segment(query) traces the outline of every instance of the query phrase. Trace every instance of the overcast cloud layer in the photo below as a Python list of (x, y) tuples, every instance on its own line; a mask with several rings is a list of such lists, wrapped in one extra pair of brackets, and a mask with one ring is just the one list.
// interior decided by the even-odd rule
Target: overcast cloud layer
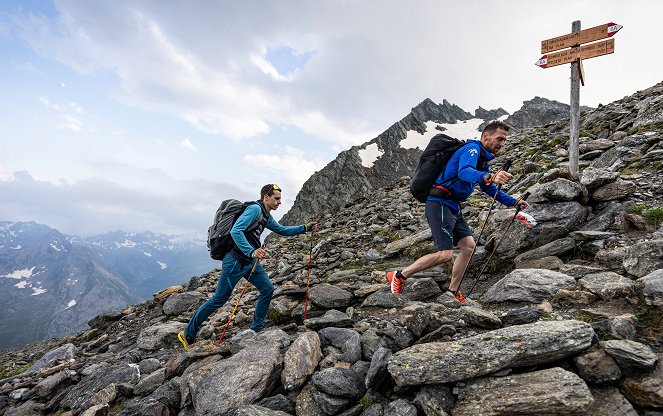
[(581, 19), (585, 28), (613, 21), (625, 27), (616, 36), (615, 54), (585, 61), (587, 85), (581, 89), (581, 104), (592, 106), (610, 102), (660, 82), (660, 55), (646, 48), (660, 36), (658, 19), (663, 13), (663, 1), (534, 1), (484, 2), (359, 0), (355, 1), (194, 1), (64, 0), (49, 2), (6, 1), (0, 7), (0, 52), (5, 58), (0, 71), (0, 220), (38, 220), (68, 233), (87, 234), (116, 229), (180, 233), (204, 231), (219, 202), (224, 198), (253, 199), (262, 184), (276, 182), (286, 188), (286, 202), (276, 217), (286, 212), (304, 181), (347, 147), (371, 140), (427, 97), (439, 102), (446, 99), (472, 113), (479, 105), (487, 109), (502, 107), (511, 113), (536, 95), (568, 103), (568, 67), (537, 69), (541, 40), (570, 32), (571, 21)]

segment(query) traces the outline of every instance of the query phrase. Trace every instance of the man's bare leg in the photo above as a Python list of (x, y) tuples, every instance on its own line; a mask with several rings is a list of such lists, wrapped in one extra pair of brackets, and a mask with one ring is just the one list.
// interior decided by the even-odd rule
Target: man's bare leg
[(467, 236), (460, 240), (458, 244), (460, 252), (453, 265), (451, 282), (450, 283), (449, 290), (456, 292), (459, 287), (461, 277), (468, 266), (475, 244), (474, 240), (472, 236)]
[(405, 268), (400, 273), (407, 278), (411, 277), (413, 275), (418, 272), (425, 270), (443, 263), (452, 259), (452, 250), (444, 250), (433, 253), (425, 255), (417, 260), (409, 266)]

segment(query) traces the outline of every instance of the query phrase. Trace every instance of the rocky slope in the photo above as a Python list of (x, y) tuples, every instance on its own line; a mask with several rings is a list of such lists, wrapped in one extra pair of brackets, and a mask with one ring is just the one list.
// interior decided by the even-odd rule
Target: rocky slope
[[(409, 278), (403, 295), (390, 294), (383, 272), (403, 266), (431, 249), (430, 235), (421, 206), (407, 192), (408, 177), (403, 177), (322, 216), (318, 234), (270, 240), (267, 247), (271, 257), (265, 263), (277, 288), (269, 313), (270, 325), (260, 335), (247, 330), (258, 293), (250, 291), (243, 297), (231, 329), (219, 346), (215, 343), (239, 296), (239, 286), (226, 306), (208, 319), (191, 351), (184, 353), (175, 338), (195, 309), (214, 292), (218, 270), (165, 290), (151, 301), (93, 319), (88, 330), (67, 338), (50, 340), (1, 353), (0, 414), (173, 415), (534, 415), (660, 415), (663, 409), (663, 189), (659, 185), (663, 150), (663, 83), (582, 116), (581, 180), (570, 181), (566, 164), (567, 125), (562, 120), (542, 128), (524, 129), (509, 140), (505, 154), (515, 160), (509, 191), (517, 195), (530, 190), (532, 207), (508, 226), (515, 211), (502, 207), (485, 219), (489, 199), (477, 194), (466, 203), (464, 214), (474, 228), (486, 222), (486, 232), (463, 287), (467, 293), (492, 251), (496, 253), (473, 292), (480, 301), (460, 304), (446, 292), (448, 265)], [(305, 322), (302, 318), (311, 245), (313, 256), (309, 308)]]

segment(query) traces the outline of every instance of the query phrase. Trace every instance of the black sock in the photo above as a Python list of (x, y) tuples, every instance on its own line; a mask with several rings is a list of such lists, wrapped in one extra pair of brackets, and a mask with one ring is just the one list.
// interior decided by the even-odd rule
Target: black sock
[(396, 277), (400, 278), (401, 279), (405, 279), (407, 278), (403, 275), (402, 274), (400, 270), (396, 272)]

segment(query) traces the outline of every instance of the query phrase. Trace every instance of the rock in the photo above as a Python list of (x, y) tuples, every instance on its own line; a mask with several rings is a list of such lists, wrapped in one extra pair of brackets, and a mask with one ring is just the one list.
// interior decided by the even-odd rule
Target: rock
[(614, 358), (616, 363), (623, 369), (627, 370), (632, 369), (652, 369), (658, 358), (651, 348), (639, 342), (627, 340), (610, 340), (601, 342), (602, 347), (608, 354)]
[[(536, 244), (543, 245), (566, 236), (570, 230), (583, 223), (588, 214), (589, 209), (576, 201), (571, 201), (567, 202), (559, 202), (543, 204), (533, 204), (523, 213), (532, 217), (536, 224), (531, 228), (524, 227), (527, 231), (523, 239), (511, 232), (506, 236), (505, 240), (500, 246), (497, 254), (508, 253), (515, 250), (530, 249)], [(518, 220), (512, 228), (516, 228)]]
[(501, 317), (502, 324), (513, 325), (518, 325), (527, 324), (535, 322), (542, 316), (546, 313), (544, 309), (540, 306), (536, 305), (529, 305), (531, 306), (526, 306), (509, 310), (505, 315)]
[(134, 394), (141, 396), (149, 394), (156, 390), (160, 386), (162, 385), (166, 378), (166, 370), (167, 369), (163, 368), (156, 371), (141, 378), (139, 382), (134, 388)]
[(383, 416), (417, 416), (417, 408), (413, 405), (403, 399), (398, 399), (388, 404), (384, 409)]
[(609, 300), (621, 297), (627, 297), (632, 294), (634, 287), (633, 281), (618, 274), (613, 272), (601, 272), (587, 275), (578, 281), (581, 286), (588, 291), (595, 294), (605, 300)]
[(416, 301), (429, 299), (438, 296), (441, 292), (440, 287), (434, 279), (430, 278), (411, 278), (406, 281), (404, 289), (404, 296), (409, 299)]
[(319, 362), (322, 358), (321, 346), (319, 337), (316, 332), (310, 331), (299, 336), (287, 350), (284, 357), (283, 368), (281, 375), (281, 381), (286, 390), (294, 390), (302, 387), (313, 373)]
[(150, 358), (142, 360), (138, 363), (139, 367), (141, 376), (142, 375), (149, 374), (157, 370), (161, 367), (161, 364), (159, 360), (155, 358)]
[(187, 311), (195, 309), (200, 299), (200, 292), (193, 291), (175, 294), (167, 298), (163, 306), (164, 315), (175, 316), (180, 315)]
[(476, 415), (498, 415), (521, 414), (543, 415), (566, 414), (584, 414), (590, 407), (594, 400), (585, 382), (576, 375), (559, 367), (503, 377), (485, 378), (470, 382), (459, 390), (458, 399), (452, 410), (453, 416)]
[(321, 391), (317, 391), (312, 394), (315, 401), (318, 406), (325, 414), (330, 415), (337, 415), (349, 405), (351, 401), (350, 399), (333, 395)]
[(350, 399), (360, 399), (364, 394), (366, 389), (363, 381), (358, 374), (351, 370), (342, 368), (326, 368), (315, 373), (312, 378), (312, 383), (321, 391), (331, 395), (338, 396)]
[(104, 328), (110, 324), (119, 320), (123, 317), (122, 313), (118, 311), (108, 311), (110, 312), (105, 312), (98, 315), (89, 321), (88, 320), (88, 324), (90, 328), (95, 328), (100, 329)]
[(399, 253), (407, 248), (412, 246), (420, 242), (432, 239), (432, 233), (429, 227), (412, 235), (390, 243), (383, 249), (383, 253), (385, 257), (390, 257), (395, 255)]
[(592, 327), (600, 338), (623, 339), (633, 340), (636, 335), (636, 326), (638, 321), (634, 314), (625, 314), (623, 315), (610, 317), (601, 321), (592, 323)]
[(503, 302), (508, 301), (538, 303), (551, 298), (558, 290), (575, 285), (575, 278), (561, 273), (544, 269), (516, 269), (503, 278), (486, 291), (482, 297), (483, 302)]
[(663, 306), (663, 268), (654, 271), (639, 279), (637, 281), (643, 288), (642, 292), (645, 298), (646, 305), (657, 306)]
[(628, 273), (638, 277), (642, 277), (658, 269), (663, 269), (663, 239), (658, 240), (645, 241), (634, 244), (627, 249), (624, 261), (624, 267)]
[(352, 293), (329, 284), (324, 283), (322, 284), (318, 284), (311, 287), (309, 293), (310, 299), (313, 304), (325, 309), (344, 308), (350, 305), (350, 302), (352, 298)]
[(148, 396), (136, 398), (127, 403), (126, 407), (120, 412), (119, 416), (159, 416), (175, 414), (180, 408), (181, 399), (179, 385), (181, 381), (180, 377), (176, 377), (171, 380), (163, 384)]
[(516, 256), (514, 261), (517, 265), (527, 261), (538, 259), (545, 257), (563, 254), (571, 250), (575, 249), (576, 245), (575, 240), (571, 236), (553, 241), (549, 243)]
[(28, 374), (37, 372), (43, 369), (49, 368), (55, 365), (59, 362), (65, 362), (74, 358), (78, 350), (73, 344), (67, 343), (46, 353), (29, 368), (24, 374)]
[(361, 305), (362, 308), (372, 307), (387, 308), (399, 308), (403, 306), (407, 302), (407, 298), (403, 295), (399, 294), (394, 294), (389, 291), (378, 291), (368, 296)]
[(331, 345), (341, 350), (342, 354), (339, 358), (341, 361), (353, 364), (361, 359), (361, 350), (360, 335), (356, 331), (349, 329), (328, 327), (319, 331), (320, 341), (322, 348)]
[(549, 201), (571, 201), (581, 196), (585, 191), (584, 186), (576, 182), (571, 181), (567, 179), (559, 178), (550, 182), (542, 184), (539, 184), (528, 190), (531, 194), (531, 195), (527, 202), (534, 203), (539, 203)]
[(653, 372), (643, 375), (641, 374), (628, 377), (621, 382), (621, 388), (627, 398), (634, 404), (647, 408), (663, 408), (663, 354), (659, 354), (658, 359), (658, 364)]
[(138, 364), (131, 364), (121, 363), (101, 370), (90, 376), (84, 378), (70, 390), (60, 403), (62, 407), (72, 409), (76, 414), (92, 406), (101, 403), (90, 400), (99, 392), (112, 386), (108, 391), (111, 398), (107, 403), (113, 400), (118, 387), (131, 392), (140, 379)]
[(306, 319), (304, 322), (305, 326), (313, 330), (317, 330), (328, 327), (346, 327), (352, 325), (352, 319), (346, 314), (342, 312), (333, 309), (326, 312), (322, 317)]
[(589, 167), (582, 170), (581, 180), (581, 184), (585, 186), (588, 189), (595, 189), (613, 182), (619, 178), (619, 172), (613, 172), (609, 170), (603, 169), (598, 169)]
[(586, 416), (638, 416), (638, 414), (629, 402), (620, 392), (617, 388), (611, 387), (601, 387), (596, 386), (590, 387), (590, 391), (594, 399), (594, 402), (587, 412)]
[(190, 389), (193, 405), (197, 413), (206, 414), (223, 415), (248, 403), (252, 403), (269, 392), (279, 378), (283, 358), (278, 343), (271, 342), (258, 344), (243, 349), (236, 354), (224, 360), (205, 365), (189, 373), (185, 373), (182, 377)]
[(618, 179), (613, 182), (594, 189), (591, 193), (591, 198), (595, 201), (607, 201), (620, 200), (624, 199), (635, 192), (635, 186), (633, 182)]
[(318, 391), (313, 384), (309, 383), (302, 390), (299, 394), (296, 399), (295, 412), (297, 415), (326, 416), (316, 403), (314, 399), (314, 393), (318, 392)]
[(389, 362), (388, 369), (398, 386), (403, 386), (454, 382), (484, 375), (506, 368), (541, 364), (554, 361), (577, 353), (584, 350), (590, 346), (594, 332), (588, 324), (578, 321), (544, 321), (531, 324), (515, 326), (491, 331), (478, 335), (448, 342), (418, 344), (394, 354)]
[(455, 400), (451, 389), (447, 387), (439, 385), (434, 385), (430, 386), (423, 386), (415, 398), (414, 403), (417, 407), (423, 411), (426, 416), (447, 416)]
[(293, 405), (290, 400), (281, 394), (280, 394), (263, 399), (256, 403), (259, 407), (260, 406), (277, 411), (284, 412), (288, 414), (294, 414), (295, 410)]
[(146, 328), (141, 331), (137, 341), (137, 346), (142, 349), (152, 351), (162, 348), (179, 346), (180, 344), (176, 335), (186, 327), (185, 323), (173, 321), (157, 324)]
[(75, 372), (70, 370), (62, 370), (43, 379), (34, 387), (28, 395), (31, 396), (35, 395), (43, 398), (55, 395), (55, 393), (67, 387), (77, 381)]
[(603, 349), (595, 346), (577, 356), (574, 359), (580, 377), (589, 383), (604, 384), (621, 379), (621, 372), (619, 368), (612, 357), (606, 353)]
[(393, 353), (389, 348), (380, 347), (373, 355), (368, 372), (365, 379), (365, 388), (370, 389), (376, 387), (383, 383), (388, 375), (387, 365), (389, 360)]
[(241, 407), (235, 411), (234, 416), (288, 416), (290, 414), (282, 411), (274, 410), (264, 407), (257, 405), (247, 405)]

